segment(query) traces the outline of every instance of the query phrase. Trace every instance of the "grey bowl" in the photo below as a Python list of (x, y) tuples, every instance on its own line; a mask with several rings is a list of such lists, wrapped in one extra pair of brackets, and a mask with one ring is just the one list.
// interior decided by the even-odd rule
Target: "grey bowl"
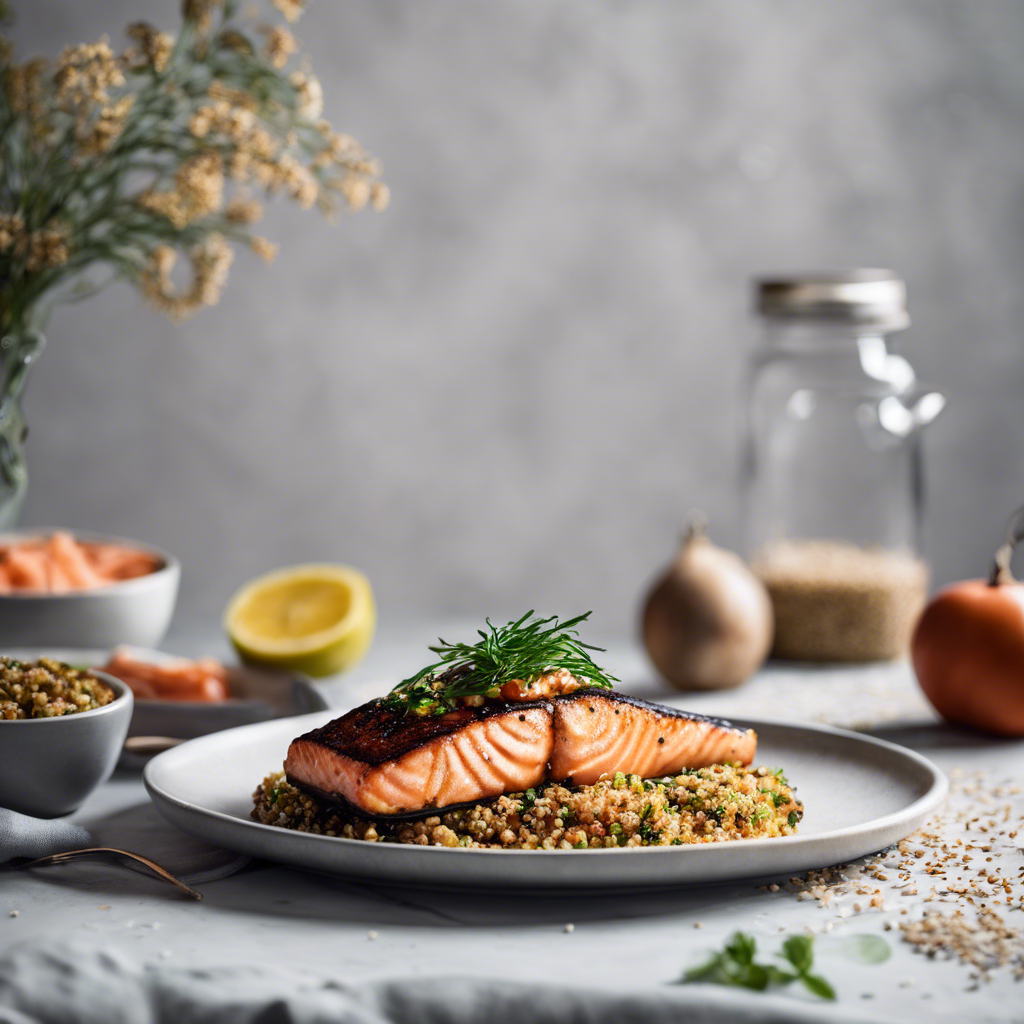
[[(166, 633), (175, 605), (180, 575), (180, 563), (170, 554), (152, 546), (128, 539), (77, 531), (73, 531), (76, 538), (87, 542), (114, 543), (146, 551), (161, 561), (163, 567), (147, 575), (89, 590), (58, 594), (0, 594), (0, 647), (52, 647), (109, 648), (121, 644), (156, 647)], [(39, 528), (0, 535), (0, 544), (52, 534), (53, 528)]]
[(133, 696), (126, 684), (102, 672), (92, 671), (94, 675), (112, 688), (117, 696), (110, 704), (93, 710), (50, 718), (0, 720), (0, 806), (36, 817), (55, 818), (77, 810), (93, 790), (109, 778), (121, 752), (132, 716)]

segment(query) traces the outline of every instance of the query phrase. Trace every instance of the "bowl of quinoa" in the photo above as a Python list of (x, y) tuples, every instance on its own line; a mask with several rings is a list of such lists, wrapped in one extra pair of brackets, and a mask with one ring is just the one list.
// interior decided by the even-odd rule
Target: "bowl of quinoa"
[(71, 813), (111, 774), (121, 753), (132, 715), (133, 695), (122, 681), (99, 671), (76, 668), (48, 657), (30, 662), (0, 656), (0, 806), (38, 817), (52, 818)]
[(262, 824), (328, 836), (376, 842), (477, 849), (532, 850), (612, 850), (714, 843), (753, 838), (770, 838), (794, 835), (804, 810), (781, 770), (724, 765), (689, 770), (670, 777), (647, 779), (620, 773), (589, 786), (572, 787), (553, 782), (519, 793), (507, 794), (466, 807), (440, 811), (410, 820), (369, 818), (342, 807), (325, 804), (288, 782), (282, 771), (269, 774), (255, 790), (252, 819)]
[(94, 710), (109, 704), (116, 698), (115, 691), (92, 672), (48, 658), (27, 662), (0, 656), (0, 720), (48, 718)]

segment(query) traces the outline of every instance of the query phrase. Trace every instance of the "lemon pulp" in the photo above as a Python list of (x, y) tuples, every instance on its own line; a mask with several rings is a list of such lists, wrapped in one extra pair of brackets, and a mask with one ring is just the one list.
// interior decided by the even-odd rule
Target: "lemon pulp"
[(291, 567), (264, 575), (243, 586), (229, 602), (224, 621), (226, 631), (243, 660), (274, 665), (318, 676), (331, 675), (351, 667), (363, 657), (373, 638), (376, 616), (372, 589), (366, 577), (359, 571), (346, 566), (317, 564)]

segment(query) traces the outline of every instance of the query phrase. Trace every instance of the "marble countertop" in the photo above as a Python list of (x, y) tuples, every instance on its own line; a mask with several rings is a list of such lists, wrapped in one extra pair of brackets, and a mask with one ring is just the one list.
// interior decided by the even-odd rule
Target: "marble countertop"
[[(514, 900), (477, 893), (426, 892), (337, 880), (256, 861), (228, 877), (202, 883), (203, 903), (187, 902), (164, 883), (117, 865), (95, 862), (0, 874), (0, 955), (23, 944), (76, 937), (130, 956), (142, 965), (186, 967), (288, 965), (313, 975), (360, 981), (395, 977), (500, 977), (512, 971), (540, 981), (583, 980), (591, 988), (660, 990), (739, 928), (756, 935), (764, 959), (777, 950), (787, 934), (814, 932), (816, 967), (839, 991), (838, 1009), (897, 1020), (1005, 1021), (1024, 1018), (1024, 982), (1015, 979), (1013, 962), (993, 969), (979, 982), (965, 963), (924, 956), (902, 938), (901, 926), (932, 911), (973, 915), (986, 903), (1018, 934), (1008, 942), (1009, 958), (1022, 965), (1023, 885), (1001, 886), (1004, 878), (1016, 883), (1024, 866), (1024, 836), (1010, 838), (1024, 817), (1024, 742), (998, 742), (940, 725), (921, 697), (906, 664), (816, 670), (771, 665), (740, 690), (688, 697), (692, 710), (734, 716), (788, 717), (861, 729), (920, 750), (952, 776), (955, 794), (945, 814), (929, 827), (931, 838), (847, 871), (849, 882), (814, 890), (813, 881), (778, 879), (656, 893), (604, 895), (553, 894)], [(439, 629), (422, 624), (382, 630), (367, 661), (342, 680), (322, 684), (331, 703), (344, 708), (370, 698), (416, 663)], [(138, 774), (120, 771), (73, 818), (111, 838), (153, 836), (186, 849), (190, 840), (155, 819)], [(631, 693), (654, 698), (664, 694), (634, 643), (610, 643), (605, 661)], [(885, 937), (893, 953), (886, 963), (871, 966), (850, 958), (850, 935)], [(187, 654), (227, 653), (212, 631), (173, 636), (168, 648)], [(927, 872), (943, 842), (963, 859), (941, 885)], [(625, 959), (644, 968), (627, 974), (599, 968)]]

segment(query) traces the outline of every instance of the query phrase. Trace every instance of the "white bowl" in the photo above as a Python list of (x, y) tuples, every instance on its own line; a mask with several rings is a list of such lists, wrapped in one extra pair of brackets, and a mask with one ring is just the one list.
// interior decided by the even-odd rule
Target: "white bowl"
[(120, 756), (132, 717), (133, 693), (123, 682), (102, 672), (90, 671), (114, 690), (116, 699), (100, 708), (49, 718), (0, 720), (0, 806), (36, 817), (52, 818), (69, 814), (78, 809), (91, 792), (111, 775)]
[[(180, 564), (172, 555), (152, 546), (128, 539), (72, 530), (76, 539), (86, 542), (119, 544), (152, 554), (163, 566), (151, 574), (91, 589), (60, 594), (32, 593), (0, 594), (0, 647), (21, 646), (108, 648), (123, 644), (151, 647), (158, 645), (166, 633), (175, 605), (180, 575)], [(0, 546), (55, 533), (52, 527), (0, 534)]]

